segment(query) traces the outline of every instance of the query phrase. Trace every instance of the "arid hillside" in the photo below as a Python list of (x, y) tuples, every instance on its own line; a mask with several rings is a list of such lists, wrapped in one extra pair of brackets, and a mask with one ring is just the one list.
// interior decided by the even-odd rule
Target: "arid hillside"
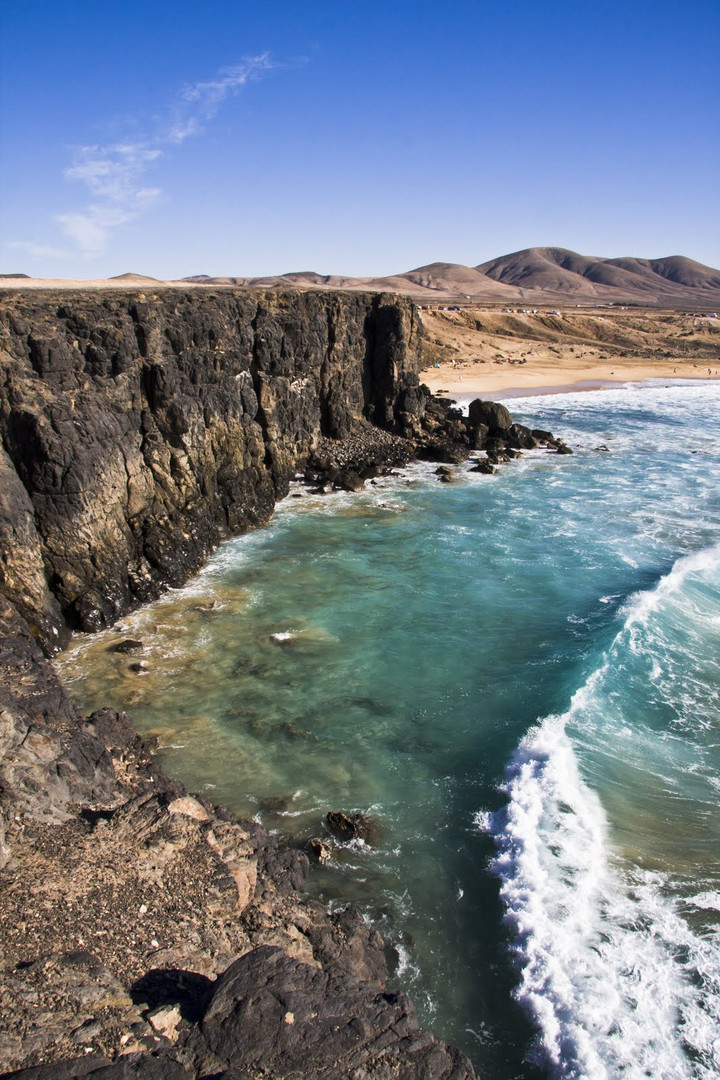
[(567, 304), (584, 307), (602, 307), (615, 304), (708, 312), (720, 309), (720, 271), (680, 255), (653, 259), (630, 257), (608, 259), (584, 256), (563, 248), (528, 248), (472, 267), (448, 262), (434, 262), (408, 271), (383, 277), (358, 277), (303, 271), (260, 277), (196, 275), (164, 283), (131, 272), (93, 283), (50, 281), (18, 275), (0, 275), (0, 287), (27, 288), (97, 287), (108, 288), (161, 285), (210, 287), (263, 288), (389, 292), (410, 296), (421, 305), (444, 305), (553, 306)]
[(456, 311), (429, 309), (422, 312), (425, 362), (474, 359), (490, 362), (500, 359), (518, 359), (545, 351), (558, 353), (571, 352), (578, 358), (592, 355), (599, 359), (626, 358), (669, 360), (682, 364), (706, 361), (715, 365), (720, 358), (720, 319), (671, 312), (621, 311), (590, 312), (573, 310), (506, 313), (491, 309), (467, 308)]
[(471, 303), (510, 305), (521, 302), (539, 305), (570, 303), (587, 306), (625, 303), (670, 308), (699, 306), (703, 311), (720, 306), (720, 272), (680, 255), (651, 260), (633, 257), (608, 259), (585, 256), (562, 248), (528, 248), (472, 267), (454, 263), (436, 262), (389, 277), (359, 278), (303, 272), (267, 278), (209, 278), (201, 276), (191, 279), (197, 283), (251, 285), (257, 287), (292, 286), (306, 288), (356, 289), (392, 291), (412, 296), (421, 304), (448, 301), (464, 305)]
[(590, 381), (601, 382), (654, 378), (717, 377), (720, 370), (720, 319), (665, 311), (629, 310), (584, 311), (573, 308), (533, 313), (503, 312), (488, 308), (466, 308), (458, 310), (439, 310), (435, 308), (422, 310), (424, 371), (423, 378), (436, 393), (443, 387), (456, 394), (474, 387), (501, 392), (507, 388), (556, 387)]

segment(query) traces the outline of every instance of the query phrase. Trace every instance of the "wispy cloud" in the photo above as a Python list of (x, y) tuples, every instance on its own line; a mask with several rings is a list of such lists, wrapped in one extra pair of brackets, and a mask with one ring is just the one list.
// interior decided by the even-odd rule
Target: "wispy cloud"
[(143, 178), (157, 161), (167, 155), (169, 149), (201, 134), (205, 124), (215, 116), (225, 100), (274, 66), (268, 54), (262, 54), (221, 70), (211, 79), (186, 86), (170, 104), (155, 132), (140, 139), (105, 145), (80, 146), (74, 151), (73, 162), (64, 172), (65, 178), (85, 185), (92, 199), (85, 206), (57, 215), (55, 220), (65, 234), (84, 255), (93, 256), (102, 251), (114, 231), (147, 211), (160, 197), (162, 189), (143, 183)]
[(214, 114), (224, 99), (251, 80), (258, 77), (262, 72), (271, 69), (273, 65), (268, 54), (263, 54), (246, 60), (241, 64), (222, 69), (214, 79), (207, 81), (201, 81), (185, 88), (181, 95), (185, 102), (201, 105), (205, 111), (207, 119)]

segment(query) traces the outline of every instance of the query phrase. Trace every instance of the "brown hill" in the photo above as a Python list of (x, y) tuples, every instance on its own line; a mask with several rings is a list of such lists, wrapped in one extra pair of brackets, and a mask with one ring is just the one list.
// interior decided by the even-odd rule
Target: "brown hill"
[(399, 279), (404, 280), (409, 287), (416, 286), (437, 292), (453, 292), (473, 297), (481, 294), (488, 297), (495, 296), (500, 302), (506, 301), (511, 297), (517, 298), (521, 295), (518, 289), (504, 284), (500, 285), (476, 268), (445, 262), (436, 262), (399, 275)]
[(341, 275), (323, 275), (313, 271), (294, 272), (281, 275), (251, 278), (194, 276), (182, 280), (199, 284), (245, 286), (268, 288), (284, 287), (395, 292), (411, 296), (420, 304), (436, 305), (441, 303), (514, 305), (518, 303), (537, 305), (598, 305), (631, 303), (667, 308), (687, 307), (714, 308), (720, 306), (720, 271), (681, 256), (671, 256), (653, 260), (631, 257), (607, 259), (582, 255), (564, 248), (536, 247), (508, 254), (474, 267), (445, 262), (434, 262), (403, 273), (382, 277), (353, 277)]
[(116, 281), (130, 284), (141, 283), (159, 283), (159, 279), (152, 277), (132, 272), (127, 272), (120, 275), (116, 275), (108, 279), (110, 281)]
[(521, 288), (525, 297), (529, 298), (539, 291), (551, 297), (579, 302), (636, 302), (675, 306), (709, 301), (715, 304), (720, 296), (720, 272), (681, 256), (671, 256), (655, 260), (628, 257), (608, 259), (584, 256), (562, 248), (531, 248), (504, 256), (477, 266), (477, 271), (500, 283)]

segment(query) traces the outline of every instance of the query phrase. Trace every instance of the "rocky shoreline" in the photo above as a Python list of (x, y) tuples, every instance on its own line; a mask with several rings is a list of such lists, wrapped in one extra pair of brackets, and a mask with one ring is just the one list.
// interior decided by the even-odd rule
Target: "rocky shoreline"
[(283, 846), (257, 824), (242, 823), (166, 776), (126, 716), (106, 709), (81, 718), (48, 660), (72, 629), (96, 630), (193, 574), (220, 539), (265, 523), (297, 474), (324, 490), (357, 490), (369, 478), (419, 455), (448, 469), (476, 450), (482, 472), (538, 444), (569, 453), (559, 439), (515, 425), (504, 407), (475, 401), (467, 418), (419, 385), (423, 340), (412, 303), (383, 295), (234, 293), (6, 294), (0, 312), (0, 906), (3, 920), (1, 1070), (29, 1077), (146, 1076), (469, 1078), (475, 1074), (463, 1055), (421, 1031), (405, 995), (388, 992), (383, 942), (352, 907), (331, 913), (300, 895), (308, 868), (306, 855)]

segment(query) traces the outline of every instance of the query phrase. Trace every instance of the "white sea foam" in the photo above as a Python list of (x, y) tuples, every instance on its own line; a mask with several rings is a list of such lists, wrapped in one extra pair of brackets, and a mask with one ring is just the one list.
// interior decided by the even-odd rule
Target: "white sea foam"
[[(508, 770), (505, 790), (509, 798), (507, 807), (493, 816), (498, 854), (494, 863), (520, 969), (520, 982), (515, 995), (541, 1031), (534, 1052), (556, 1077), (577, 1080), (608, 1080), (615, 1077), (662, 1080), (696, 1077), (711, 1080), (720, 1068), (720, 959), (716, 948), (694, 934), (662, 892), (663, 881), (656, 876), (628, 878), (612, 865), (607, 845), (605, 816), (598, 799), (581, 778), (563, 717), (549, 717), (523, 740)], [(692, 1065), (684, 1051), (688, 1044), (698, 1060)]]
[(710, 890), (695, 894), (684, 901), (687, 906), (699, 909), (712, 910), (720, 912), (720, 890)]
[(410, 953), (406, 946), (400, 943), (396, 943), (394, 947), (398, 960), (396, 972), (396, 977), (405, 981), (409, 982), (412, 977), (417, 977), (419, 970), (416, 965), (412, 961)]
[(478, 810), (473, 817), (473, 824), (477, 831), (483, 833), (492, 833), (494, 827), (493, 816), (491, 812), (483, 810)]
[(653, 590), (637, 595), (624, 608), (624, 624), (600, 666), (574, 696), (567, 714), (548, 717), (526, 735), (508, 766), (504, 788), (508, 804), (494, 815), (480, 810), (475, 817), (475, 828), (493, 833), (498, 852), (492, 866), (501, 881), (501, 894), (520, 975), (515, 995), (539, 1030), (534, 1055), (554, 1076), (563, 1080), (641, 1080), (716, 1080), (720, 1073), (720, 943), (712, 936), (696, 931), (682, 913), (716, 908), (718, 893), (710, 889), (691, 898), (673, 897), (669, 882), (660, 874), (643, 872), (614, 856), (609, 846), (607, 818), (598, 797), (583, 779), (568, 730), (607, 735), (608, 695), (615, 696), (613, 677), (625, 668), (621, 650), (640, 646), (634, 631), (646, 626), (667, 599), (678, 597), (691, 575), (714, 569), (720, 557), (720, 544), (679, 560)]

